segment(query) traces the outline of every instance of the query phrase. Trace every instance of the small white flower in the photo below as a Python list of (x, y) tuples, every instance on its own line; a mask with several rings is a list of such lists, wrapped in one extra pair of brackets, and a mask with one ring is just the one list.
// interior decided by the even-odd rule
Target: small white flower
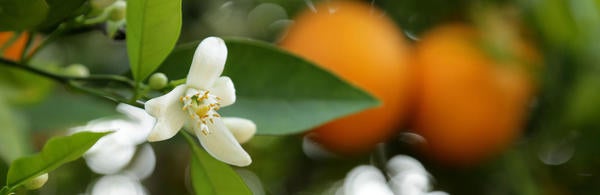
[(386, 168), (391, 179), (388, 182), (383, 174), (377, 167), (365, 165), (359, 166), (350, 171), (346, 177), (343, 185), (336, 194), (347, 195), (364, 195), (371, 194), (394, 195), (447, 195), (447, 193), (440, 191), (431, 192), (430, 175), (421, 164), (419, 161), (411, 157), (403, 155), (398, 155), (388, 161)]
[(248, 166), (252, 161), (248, 153), (243, 149), (238, 141), (247, 141), (257, 129), (252, 121), (243, 119), (227, 122), (217, 112), (220, 108), (233, 104), (236, 98), (233, 82), (229, 77), (220, 76), (224, 68), (227, 55), (227, 49), (223, 40), (216, 37), (208, 37), (199, 44), (195, 52), (187, 78), (186, 83), (176, 87), (170, 92), (162, 96), (146, 101), (145, 110), (151, 115), (157, 118), (157, 122), (148, 138), (149, 141), (159, 141), (171, 138), (185, 125), (187, 129), (194, 132), (207, 152), (217, 159), (229, 164), (240, 166)]
[(349, 172), (344, 182), (343, 191), (342, 195), (366, 195), (370, 194), (389, 195), (394, 195), (390, 188), (386, 185), (386, 180), (383, 174), (374, 166), (362, 165), (355, 168)]
[[(73, 133), (83, 131), (101, 132), (114, 131), (114, 132), (102, 138), (84, 154), (84, 158), (88, 166), (93, 171), (100, 174), (114, 174), (123, 170), (132, 160), (136, 152), (137, 145), (144, 143), (154, 123), (155, 119), (149, 115), (143, 110), (139, 108), (124, 104), (118, 104), (117, 110), (127, 116), (123, 117), (114, 117), (98, 119), (90, 122), (84, 126), (74, 128), (71, 130)], [(146, 162), (154, 164), (154, 160)]]
[(151, 175), (154, 169), (156, 160), (152, 147), (148, 144), (144, 144), (137, 152), (137, 153), (126, 168), (115, 174), (107, 175), (103, 176), (93, 183), (92, 187), (89, 190), (91, 195), (121, 194), (140, 195), (144, 195), (149, 194), (140, 181)]
[(73, 128), (71, 132), (88, 131), (97, 132), (114, 131), (114, 132), (102, 138), (84, 154), (84, 158), (88, 166), (91, 170), (104, 176), (97, 180), (90, 188), (89, 193), (93, 195), (112, 194), (128, 194), (145, 195), (147, 193), (140, 181), (150, 176), (155, 167), (156, 161), (156, 157), (152, 148), (149, 144), (144, 144), (155, 122), (154, 118), (147, 114), (145, 110), (125, 104), (119, 104), (116, 109), (126, 117), (110, 117), (98, 119), (90, 122), (85, 126)]

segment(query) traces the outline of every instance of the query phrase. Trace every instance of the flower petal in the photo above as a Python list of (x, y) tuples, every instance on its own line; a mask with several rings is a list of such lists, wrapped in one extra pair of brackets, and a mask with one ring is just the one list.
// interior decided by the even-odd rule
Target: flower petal
[(430, 185), (428, 177), (418, 172), (411, 171), (409, 172), (402, 173), (392, 177), (389, 182), (389, 184), (394, 192), (399, 195), (425, 194), (427, 192), (431, 189), (431, 185)]
[(125, 128), (125, 126), (120, 127), (120, 131), (124, 131), (134, 144), (140, 144), (145, 142), (153, 127), (155, 123), (155, 118), (150, 115), (143, 109), (126, 104), (120, 103), (116, 109), (121, 113), (127, 116), (130, 124), (130, 128)]
[(129, 164), (124, 170), (123, 173), (140, 180), (144, 179), (151, 175), (154, 170), (156, 163), (156, 157), (154, 151), (150, 145), (151, 144), (143, 144), (138, 150), (136, 154)]
[(154, 116), (157, 120), (155, 125), (147, 139), (150, 141), (159, 141), (171, 138), (177, 133), (184, 123), (188, 118), (186, 112), (182, 110), (182, 105), (179, 99), (184, 93), (187, 87), (186, 85), (179, 85), (170, 92), (162, 96), (154, 98), (146, 102), (145, 109), (150, 115)]
[(391, 195), (395, 194), (391, 190), (387, 185), (386, 180), (383, 174), (376, 168), (372, 166), (363, 165), (355, 168), (350, 171), (345, 179), (343, 188), (344, 190), (344, 195), (366, 195), (370, 194)]
[(96, 181), (94, 185), (91, 189), (91, 195), (110, 195), (117, 194), (122, 195), (120, 194), (135, 195), (144, 195), (148, 194), (146, 190), (139, 181), (134, 178), (124, 175), (117, 174), (119, 175), (113, 175), (105, 176), (101, 177), (98, 181)]
[(218, 118), (212, 123), (208, 123), (208, 127), (211, 132), (207, 135), (202, 134), (201, 129), (197, 127), (194, 127), (194, 131), (200, 141), (201, 145), (204, 147), (207, 152), (217, 159), (224, 162), (232, 165), (241, 166), (245, 166), (250, 165), (252, 161), (248, 153), (244, 150), (231, 133), (220, 118)]
[(189, 72), (187, 78), (186, 84), (194, 88), (199, 89), (209, 89), (221, 74), (224, 68), (227, 56), (227, 48), (223, 40), (217, 37), (208, 37), (203, 40), (198, 46), (195, 52)]
[(220, 98), (219, 103), (221, 104), (221, 108), (232, 104), (235, 102), (236, 98), (234, 85), (232, 81), (229, 77), (223, 76), (219, 78), (218, 78), (216, 82), (214, 84), (211, 90), (212, 94)]
[(253, 137), (256, 132), (256, 124), (252, 121), (247, 119), (235, 117), (223, 117), (222, 119), (225, 125), (231, 132), (237, 141), (241, 144), (242, 144), (248, 141)]
[(135, 153), (135, 146), (127, 144), (125, 145), (112, 141), (115, 139), (105, 139), (108, 137), (104, 137), (94, 146), (98, 146), (97, 149), (92, 152), (88, 152), (83, 156), (89, 168), (96, 173), (103, 174), (112, 174), (116, 173), (120, 171), (130, 162), (133, 157)]
[(393, 177), (398, 174), (401, 174), (407, 172), (416, 172), (420, 173), (424, 175), (429, 175), (428, 173), (421, 163), (417, 160), (409, 156), (403, 155), (396, 155), (388, 161), (386, 168), (391, 176)]

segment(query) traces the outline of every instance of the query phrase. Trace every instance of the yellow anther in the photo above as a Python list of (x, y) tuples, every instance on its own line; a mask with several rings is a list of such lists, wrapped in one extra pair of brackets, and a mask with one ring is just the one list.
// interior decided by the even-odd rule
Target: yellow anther
[(205, 125), (204, 124), (201, 128), (201, 133), (206, 136), (211, 132), (208, 131), (208, 127)]

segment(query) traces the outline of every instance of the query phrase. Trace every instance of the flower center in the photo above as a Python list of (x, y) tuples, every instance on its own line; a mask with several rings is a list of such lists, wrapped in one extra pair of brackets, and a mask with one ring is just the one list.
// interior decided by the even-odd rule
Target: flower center
[(221, 116), (216, 112), (220, 107), (220, 103), (217, 101), (221, 99), (216, 96), (211, 94), (209, 90), (198, 90), (191, 88), (187, 90), (187, 91), (185, 96), (181, 97), (180, 101), (181, 100), (183, 104), (183, 109), (189, 113), (189, 117), (194, 121), (193, 125), (197, 128), (200, 128), (202, 134), (206, 136), (211, 133), (208, 127), (208, 123), (213, 124), (215, 119)]

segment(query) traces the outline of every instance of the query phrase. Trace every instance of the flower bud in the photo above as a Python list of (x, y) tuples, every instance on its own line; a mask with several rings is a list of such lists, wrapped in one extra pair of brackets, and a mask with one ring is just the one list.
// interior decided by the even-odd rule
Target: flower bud
[(168, 80), (167, 76), (163, 73), (159, 73), (154, 73), (149, 79), (149, 85), (151, 89), (158, 90), (163, 88), (166, 87)]
[(114, 21), (120, 21), (126, 18), (126, 2), (124, 1), (117, 1), (111, 6), (111, 10), (109, 14), (109, 20)]
[(24, 185), (27, 189), (32, 190), (38, 189), (40, 188), (47, 182), (48, 178), (48, 172), (26, 182)]
[(81, 64), (71, 64), (64, 69), (64, 75), (76, 77), (85, 77), (89, 76), (89, 69), (85, 66)]
[(91, 6), (93, 10), (102, 10), (113, 4), (117, 0), (91, 0), (90, 3)]
[(226, 127), (231, 131), (233, 135), (240, 144), (248, 142), (254, 135), (256, 132), (256, 124), (252, 121), (247, 119), (234, 117), (223, 117), (222, 119)]

